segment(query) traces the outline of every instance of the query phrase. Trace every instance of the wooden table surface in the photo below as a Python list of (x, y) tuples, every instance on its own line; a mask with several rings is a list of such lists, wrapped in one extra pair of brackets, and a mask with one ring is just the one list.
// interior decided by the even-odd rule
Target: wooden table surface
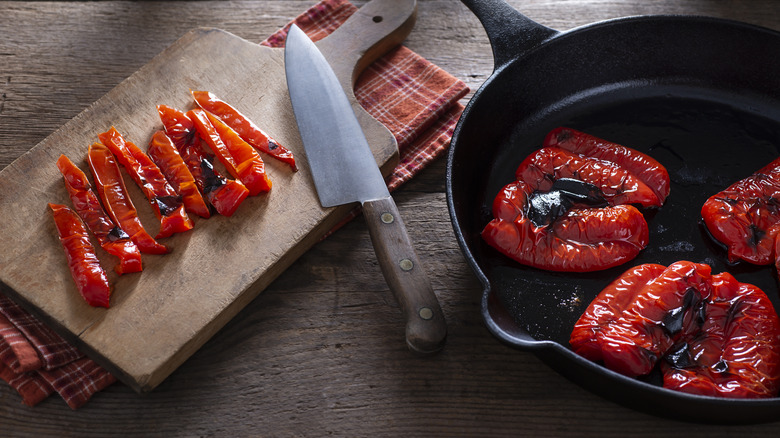
[[(449, 328), (448, 344), (438, 356), (422, 358), (411, 355), (404, 344), (401, 314), (377, 266), (364, 221), (358, 218), (305, 254), (179, 369), (151, 393), (140, 395), (119, 383), (96, 395), (85, 407), (72, 412), (56, 394), (34, 408), (25, 407), (12, 389), (0, 382), (0, 435), (7, 436), (474, 436), (671, 436), (710, 437), (776, 435), (779, 424), (726, 427), (685, 423), (654, 417), (619, 406), (588, 392), (552, 371), (531, 354), (506, 347), (490, 335), (482, 323), (479, 306), (481, 289), (455, 241), (445, 201), (445, 160), (441, 158), (394, 195), (443, 307)], [(316, 2), (312, 0), (270, 1), (88, 2), (0, 2), (0, 169), (5, 167), (194, 27), (219, 27), (256, 43)], [(780, 30), (780, 5), (772, 0), (737, 1), (715, 0), (513, 0), (509, 2), (537, 22), (561, 30), (619, 16), (658, 13), (692, 14), (731, 18)], [(457, 0), (418, 0), (418, 21), (406, 45), (477, 89), (492, 71), (492, 57), (485, 34), (475, 17)]]

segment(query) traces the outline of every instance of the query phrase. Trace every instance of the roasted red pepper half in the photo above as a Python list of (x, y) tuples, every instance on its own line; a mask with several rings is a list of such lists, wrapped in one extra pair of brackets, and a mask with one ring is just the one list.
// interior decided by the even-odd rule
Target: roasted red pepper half
[(648, 186), (662, 203), (670, 193), (670, 178), (665, 168), (656, 160), (633, 149), (566, 127), (560, 127), (551, 131), (546, 137), (543, 144), (544, 147), (557, 147), (570, 152), (603, 160), (617, 164), (633, 174)]
[(159, 243), (145, 231), (138, 217), (137, 212), (128, 194), (118, 165), (111, 151), (101, 143), (94, 143), (89, 148), (87, 157), (98, 194), (109, 215), (129, 236), (142, 252), (154, 254), (164, 254), (169, 251), (167, 247)]
[(79, 292), (83, 298), (90, 306), (108, 308), (111, 291), (107, 276), (100, 264), (94, 248), (89, 239), (88, 232), (77, 214), (67, 207), (63, 205), (49, 203), (58, 232), (59, 238), (65, 251), (70, 271)]
[(712, 275), (709, 265), (681, 261), (667, 267), (651, 264), (641, 265), (627, 271), (603, 290), (588, 307), (575, 325), (570, 340), (572, 350), (590, 360), (603, 362), (607, 368), (631, 377), (646, 375), (658, 365), (663, 373), (663, 387), (690, 393), (719, 397), (752, 398), (776, 396), (780, 387), (780, 320), (767, 296), (757, 287), (739, 282), (729, 273)]
[(168, 182), (157, 165), (135, 144), (125, 140), (115, 128), (111, 127), (107, 132), (102, 133), (98, 136), (101, 141), (115, 156), (146, 196), (156, 216), (160, 221), (160, 229), (156, 237), (158, 239), (168, 237), (175, 233), (185, 232), (192, 229), (194, 224), (186, 214), (181, 197)]
[(756, 398), (776, 396), (780, 385), (780, 322), (770, 301), (762, 290), (752, 285), (738, 282), (729, 272), (712, 276), (712, 294), (707, 303), (704, 322), (697, 331), (682, 342), (678, 342), (666, 356), (661, 365), (664, 377), (664, 387), (695, 394), (735, 398)]
[(750, 176), (733, 184), (727, 188), (709, 198), (702, 207), (701, 214), (707, 228), (712, 236), (727, 247), (729, 262), (735, 262), (741, 260), (760, 265), (766, 265), (774, 263), (779, 267), (778, 258), (780, 251), (778, 239), (780, 232), (780, 157)]
[[(661, 181), (668, 181), (668, 172), (654, 160), (635, 150), (605, 142), (592, 147), (571, 147), (575, 152), (556, 146), (547, 146), (528, 156), (518, 167), (515, 173), (516, 181), (505, 186), (494, 200), (492, 210), (494, 219), (483, 230), (482, 237), (490, 245), (516, 261), (537, 268), (556, 271), (585, 272), (609, 268), (633, 259), (648, 243), (648, 226), (641, 212), (630, 204), (636, 204), (646, 207), (661, 207), (668, 193), (668, 182), (663, 187), (651, 187), (646, 180), (653, 184), (654, 179), (636, 176), (643, 171), (642, 163), (653, 167), (645, 172)], [(551, 133), (545, 142), (570, 143), (558, 128)], [(594, 143), (594, 137), (588, 137), (589, 143)], [(623, 167), (622, 162), (628, 162), (631, 166)], [(610, 152), (610, 147), (619, 148)]]
[(177, 193), (181, 195), (185, 209), (189, 212), (205, 218), (210, 218), (210, 211), (201, 194), (193, 177), (171, 139), (162, 131), (157, 131), (153, 135), (148, 148), (148, 155), (157, 165)]
[(665, 199), (659, 199), (654, 190), (641, 180), (632, 172), (617, 163), (593, 157), (573, 153), (557, 147), (547, 147), (539, 150), (527, 157), (520, 165), (516, 171), (516, 179), (527, 183), (539, 190), (546, 191), (557, 178), (571, 178), (580, 180), (597, 186), (612, 205), (629, 204), (636, 204), (646, 207), (660, 207)]
[(87, 178), (86, 174), (64, 155), (61, 155), (56, 164), (64, 178), (65, 184), (75, 211), (86, 224), (104, 250), (110, 254), (119, 258), (119, 263), (115, 267), (115, 271), (119, 274), (138, 272), (142, 271), (142, 263), (140, 251), (127, 234), (119, 227), (113, 221), (104, 211)]
[(184, 113), (174, 108), (163, 105), (157, 107), (167, 135), (175, 144), (182, 158), (193, 176), (200, 191), (219, 214), (230, 217), (249, 194), (249, 190), (239, 181), (225, 179), (214, 168), (211, 160), (203, 150), (193, 121)]
[(294, 171), (298, 171), (293, 154), (293, 153), (277, 142), (261, 129), (253, 122), (233, 107), (220, 99), (210, 92), (204, 91), (192, 91), (192, 94), (197, 104), (203, 109), (219, 118), (235, 131), (247, 142), (259, 150), (270, 155), (275, 158), (290, 165)]
[[(605, 269), (622, 264), (634, 258), (647, 245), (649, 233), (647, 224), (642, 214), (634, 207), (629, 205), (607, 206), (600, 208), (570, 208), (578, 206), (564, 190), (552, 190), (541, 193), (525, 182), (519, 181), (506, 186), (495, 199), (493, 206), (494, 219), (482, 230), (482, 237), (489, 244), (505, 255), (521, 263), (537, 268), (557, 271), (584, 272)], [(582, 182), (564, 179), (559, 181), (575, 185)]]
[(188, 111), (187, 115), (194, 123), (199, 135), (210, 148), (233, 177), (241, 181), (249, 191), (249, 194), (253, 196), (263, 192), (268, 192), (271, 188), (271, 182), (265, 171), (264, 164), (258, 153), (233, 130), (219, 119), (201, 109)]

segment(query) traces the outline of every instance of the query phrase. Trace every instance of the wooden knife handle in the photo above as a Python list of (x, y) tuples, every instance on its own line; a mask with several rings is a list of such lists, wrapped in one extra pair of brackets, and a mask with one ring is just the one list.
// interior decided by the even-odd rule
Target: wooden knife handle
[(447, 332), (446, 323), (438, 301), (425, 271), (415, 252), (393, 198), (390, 197), (378, 200), (363, 202), (363, 213), (367, 222), (372, 242), (384, 277), (402, 309), (406, 322), (406, 341), (409, 348), (418, 353), (434, 353), (443, 347)]

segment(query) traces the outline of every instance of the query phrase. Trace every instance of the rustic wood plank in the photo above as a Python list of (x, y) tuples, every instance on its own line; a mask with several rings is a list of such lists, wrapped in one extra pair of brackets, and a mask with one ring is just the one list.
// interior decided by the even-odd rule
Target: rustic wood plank
[[(479, 315), (480, 288), (455, 243), (444, 200), (444, 162), (439, 160), (396, 193), (396, 201), (441, 302), (450, 330), (447, 345), (440, 355), (425, 360), (408, 355), (403, 344), (402, 318), (375, 262), (364, 222), (360, 217), (308, 251), (156, 390), (141, 397), (124, 385), (113, 385), (75, 413), (54, 396), (33, 409), (20, 405), (18, 395), (0, 383), (0, 425), (7, 436), (323, 436), (432, 436), (646, 437), (686, 435), (691, 437), (774, 436), (779, 424), (729, 427), (681, 423), (641, 414), (594, 396), (550, 370), (532, 355), (507, 348), (486, 333)], [(249, 2), (0, 2), (0, 136), (0, 169), (24, 153), (193, 27), (220, 27), (252, 41), (259, 41), (315, 2), (282, 0)], [(511, 0), (512, 4), (543, 24), (562, 30), (607, 18), (646, 13), (704, 14), (737, 19), (780, 30), (779, 8), (773, 0), (742, 2), (699, 0), (638, 2), (611, 0)], [(417, 24), (406, 45), (477, 88), (491, 72), (492, 60), (484, 33), (474, 17), (460, 4), (451, 0), (420, 0)]]

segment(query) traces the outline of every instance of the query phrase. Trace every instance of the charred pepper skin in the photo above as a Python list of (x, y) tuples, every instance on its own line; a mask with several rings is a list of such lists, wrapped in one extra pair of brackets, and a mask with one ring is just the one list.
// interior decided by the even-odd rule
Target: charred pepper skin
[(573, 153), (557, 147), (547, 147), (539, 150), (525, 159), (516, 170), (516, 180), (527, 182), (540, 191), (547, 191), (555, 180), (562, 178), (572, 178), (592, 184), (600, 188), (604, 195), (612, 205), (629, 204), (636, 204), (645, 207), (660, 207), (663, 203), (651, 188), (632, 172), (617, 163), (593, 157)]
[(288, 164), (294, 172), (298, 170), (293, 153), (271, 137), (261, 129), (253, 122), (235, 108), (208, 91), (191, 91), (193, 97), (198, 105), (204, 110), (214, 115), (235, 131), (239, 136), (258, 150), (270, 155), (274, 158)]
[(669, 361), (670, 354), (661, 364), (664, 380), (664, 387), (694, 394), (734, 398), (760, 398), (777, 395), (780, 384), (780, 321), (769, 299), (762, 290), (752, 285), (738, 282), (731, 274), (725, 272), (712, 277), (712, 295), (706, 306), (706, 316), (696, 336), (691, 337), (674, 359)]
[(180, 194), (186, 211), (204, 218), (209, 218), (211, 213), (201, 194), (193, 177), (171, 139), (162, 131), (156, 131), (153, 135), (148, 148), (148, 155), (157, 165), (176, 192)]
[(203, 150), (193, 121), (183, 112), (165, 105), (158, 105), (157, 109), (168, 136), (172, 140), (185, 163), (193, 176), (200, 191), (219, 214), (231, 217), (249, 194), (249, 190), (239, 181), (229, 180), (223, 177), (214, 169), (211, 159)]
[(142, 271), (142, 261), (140, 251), (127, 234), (106, 214), (97, 197), (93, 191), (85, 173), (80, 169), (69, 159), (65, 155), (61, 155), (56, 164), (62, 175), (72, 203), (76, 212), (84, 222), (106, 252), (119, 258), (119, 263), (114, 268), (118, 275)]
[(603, 362), (607, 368), (631, 377), (646, 375), (659, 365), (663, 376), (663, 386), (669, 389), (707, 396), (735, 398), (759, 398), (776, 396), (780, 387), (780, 320), (765, 293), (755, 286), (739, 282), (729, 273), (712, 274), (709, 265), (680, 261), (667, 267), (651, 264), (641, 265), (627, 271), (603, 290), (588, 307), (575, 325), (569, 342), (573, 351), (590, 360)]
[(750, 176), (733, 184), (727, 188), (709, 198), (702, 207), (701, 214), (705, 225), (712, 236), (727, 247), (729, 261), (733, 263), (740, 260), (759, 265), (768, 265), (774, 263), (778, 266), (780, 243), (777, 238), (780, 233), (780, 157)]
[(625, 205), (596, 208), (573, 209), (547, 225), (537, 226), (528, 215), (530, 199), (535, 191), (526, 183), (520, 181), (507, 185), (495, 200), (493, 206), (494, 219), (482, 230), (482, 238), (490, 245), (509, 257), (526, 265), (547, 270), (569, 272), (586, 272), (608, 268), (622, 264), (634, 258), (648, 244), (649, 232), (644, 216), (633, 206)]
[(543, 144), (544, 147), (557, 147), (573, 153), (587, 156), (615, 163), (637, 176), (642, 181), (654, 192), (662, 204), (670, 192), (670, 177), (664, 166), (654, 159), (633, 149), (566, 127), (560, 127), (551, 131), (546, 137)]
[(87, 157), (98, 194), (109, 215), (130, 237), (133, 242), (137, 245), (141, 252), (153, 254), (164, 254), (169, 252), (168, 247), (159, 243), (150, 235), (146, 231), (141, 223), (136, 210), (126, 190), (119, 167), (111, 151), (101, 143), (94, 143), (89, 147)]
[(100, 264), (94, 248), (89, 239), (88, 233), (84, 225), (76, 213), (64, 205), (49, 203), (60, 240), (65, 251), (70, 271), (80, 294), (90, 306), (108, 308), (111, 290), (107, 276)]
[(156, 237), (158, 239), (168, 237), (174, 234), (191, 230), (195, 226), (186, 213), (180, 196), (168, 182), (157, 165), (153, 162), (149, 156), (133, 143), (126, 141), (123, 136), (112, 126), (107, 132), (99, 134), (100, 141), (110, 150), (143, 192), (160, 223), (160, 229)]
[(257, 152), (246, 142), (239, 137), (237, 133), (219, 119), (201, 109), (188, 111), (187, 115), (195, 124), (196, 129), (199, 135), (210, 148), (233, 177), (241, 181), (249, 191), (249, 195), (253, 196), (270, 191), (272, 184), (265, 170), (264, 163)]
[[(558, 128), (550, 133), (545, 141), (547, 146), (529, 155), (518, 167), (515, 173), (516, 181), (505, 186), (495, 198), (492, 208), (493, 218), (482, 231), (482, 237), (492, 247), (520, 263), (544, 270), (571, 272), (587, 272), (605, 269), (622, 264), (636, 257), (648, 245), (649, 233), (647, 224), (641, 212), (631, 204), (654, 208), (662, 206), (668, 194), (668, 172), (653, 159), (635, 150), (603, 141), (599, 143), (591, 136), (576, 143), (571, 139), (576, 135), (583, 136), (565, 128)], [(650, 187), (659, 180), (661, 187)]]

